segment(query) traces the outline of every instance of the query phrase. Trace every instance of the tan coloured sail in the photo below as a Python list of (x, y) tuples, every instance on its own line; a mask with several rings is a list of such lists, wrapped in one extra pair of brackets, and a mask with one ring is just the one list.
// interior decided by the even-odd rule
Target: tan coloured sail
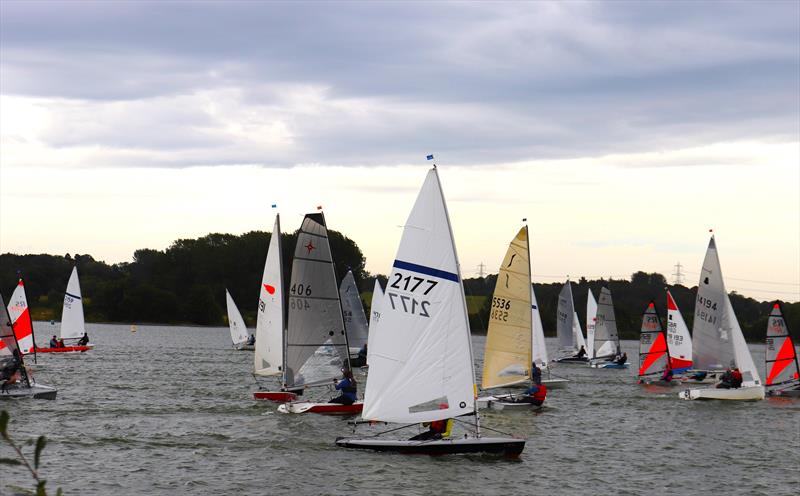
[(484, 389), (504, 386), (519, 383), (529, 379), (531, 359), (531, 281), (528, 232), (527, 226), (522, 228), (511, 243), (500, 268), (492, 301), (484, 358), (482, 385)]

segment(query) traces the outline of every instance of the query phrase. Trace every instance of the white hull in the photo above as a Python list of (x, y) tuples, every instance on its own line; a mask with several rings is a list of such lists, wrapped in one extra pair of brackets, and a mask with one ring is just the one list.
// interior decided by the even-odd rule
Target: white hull
[(679, 398), (687, 400), (720, 400), (751, 401), (762, 400), (766, 397), (764, 387), (760, 386), (745, 387), (732, 389), (716, 388), (707, 388), (687, 389), (678, 393)]
[(537, 406), (530, 403), (517, 403), (507, 400), (514, 395), (500, 395), (496, 396), (479, 397), (476, 401), (479, 409), (484, 409), (488, 408), (499, 411), (506, 410), (510, 410), (514, 411), (519, 410), (540, 410), (542, 406)]
[(615, 362), (611, 362), (603, 361), (601, 362), (590, 362), (589, 365), (590, 368), (594, 368), (617, 369), (625, 369), (629, 368), (630, 364), (626, 362), (626, 363), (622, 364), (618, 364)]
[(237, 344), (239, 345), (235, 345), (235, 349), (239, 351), (252, 351), (255, 349), (255, 345), (249, 344)]
[(41, 384), (33, 383), (28, 387), (20, 383), (15, 383), (17, 384), (8, 385), (5, 390), (0, 391), (0, 399), (18, 399), (30, 397), (38, 399), (55, 399), (57, 392), (55, 388)]
[(566, 388), (568, 383), (572, 381), (567, 379), (555, 378), (552, 379), (542, 379), (542, 383), (549, 389), (562, 389)]

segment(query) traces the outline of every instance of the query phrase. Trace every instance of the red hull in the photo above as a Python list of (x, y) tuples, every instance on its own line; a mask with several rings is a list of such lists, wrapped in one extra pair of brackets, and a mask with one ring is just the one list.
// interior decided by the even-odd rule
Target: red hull
[(290, 402), (296, 400), (297, 394), (285, 391), (258, 391), (253, 393), (254, 399), (259, 400), (264, 400), (282, 403)]
[(36, 353), (57, 353), (80, 352), (85, 352), (93, 348), (86, 346), (64, 346), (66, 347), (52, 348), (40, 348), (38, 347), (34, 348)]

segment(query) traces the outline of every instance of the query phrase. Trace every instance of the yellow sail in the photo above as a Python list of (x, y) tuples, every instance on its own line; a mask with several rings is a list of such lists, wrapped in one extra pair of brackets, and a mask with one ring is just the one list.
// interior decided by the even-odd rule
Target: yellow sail
[(531, 359), (531, 279), (529, 253), (528, 231), (526, 226), (521, 229), (511, 243), (500, 268), (492, 301), (484, 357), (482, 384), (483, 389), (503, 386), (522, 382), (529, 379)]

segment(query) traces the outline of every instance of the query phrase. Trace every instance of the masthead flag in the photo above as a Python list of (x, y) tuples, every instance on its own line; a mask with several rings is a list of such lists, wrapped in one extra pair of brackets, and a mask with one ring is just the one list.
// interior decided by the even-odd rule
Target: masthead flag
[(434, 159), (434, 155), (430, 154), (432, 155), (427, 155), (426, 159), (428, 160), (432, 160)]

